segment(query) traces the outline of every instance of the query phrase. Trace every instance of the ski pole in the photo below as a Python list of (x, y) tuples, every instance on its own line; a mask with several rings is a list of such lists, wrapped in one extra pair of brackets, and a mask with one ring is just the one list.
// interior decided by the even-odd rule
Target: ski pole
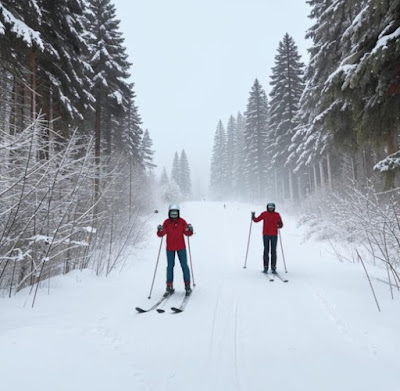
[(160, 256), (163, 241), (163, 237), (161, 237), (160, 247), (159, 250), (157, 258), (157, 260), (155, 268), (154, 274), (150, 291), (148, 299), (151, 299), (151, 296), (155, 280), (157, 270)]
[(246, 253), (244, 268), (247, 268), (247, 262), (249, 247), (251, 234), (252, 224), (253, 221), (251, 217), (251, 219), (249, 232), (247, 248)]
[(278, 235), (279, 237), (280, 245), (282, 253), (283, 260), (285, 269), (286, 274), (288, 272), (287, 269), (285, 259), (282, 243), (281, 235), (280, 233), (280, 229), (279, 231), (279, 235)]
[(193, 285), (194, 288), (196, 286), (195, 282), (193, 269), (192, 260), (191, 254), (190, 241), (189, 237), (187, 237), (189, 253), (190, 265), (192, 277)]

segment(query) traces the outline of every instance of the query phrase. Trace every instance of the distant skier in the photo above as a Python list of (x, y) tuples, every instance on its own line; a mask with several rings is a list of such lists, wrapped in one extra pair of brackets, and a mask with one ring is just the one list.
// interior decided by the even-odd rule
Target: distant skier
[(264, 268), (263, 272), (268, 274), (269, 262), (269, 251), (271, 251), (271, 269), (273, 274), (276, 274), (276, 264), (277, 256), (276, 251), (278, 235), (278, 228), (283, 228), (283, 223), (281, 217), (279, 213), (275, 212), (275, 204), (271, 202), (267, 204), (267, 210), (263, 212), (256, 219), (255, 212), (251, 212), (252, 220), (256, 223), (262, 220), (264, 221), (263, 230), (263, 237), (264, 247), (263, 262)]
[(184, 219), (180, 218), (180, 209), (178, 204), (171, 204), (169, 207), (168, 219), (164, 221), (163, 225), (159, 225), (157, 228), (157, 235), (160, 237), (167, 235), (166, 245), (167, 261), (167, 293), (173, 293), (174, 291), (173, 284), (175, 260), (175, 252), (177, 252), (183, 273), (186, 295), (190, 295), (191, 291), (190, 272), (187, 261), (187, 256), (184, 235), (189, 236), (193, 235), (193, 229), (192, 225), (187, 223)]

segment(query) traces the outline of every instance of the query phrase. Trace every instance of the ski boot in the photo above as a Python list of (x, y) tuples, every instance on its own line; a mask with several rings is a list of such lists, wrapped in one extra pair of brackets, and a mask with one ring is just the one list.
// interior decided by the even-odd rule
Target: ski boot
[(272, 268), (272, 274), (277, 274), (276, 269), (274, 268)]
[(185, 282), (185, 293), (186, 291), (185, 295), (188, 296), (191, 294), (192, 290), (190, 286), (190, 284), (186, 284)]
[(268, 274), (268, 268), (266, 267), (265, 266), (263, 272), (262, 270), (263, 273)]
[(167, 284), (166, 291), (164, 295), (165, 296), (172, 295), (174, 292), (173, 285), (171, 284)]

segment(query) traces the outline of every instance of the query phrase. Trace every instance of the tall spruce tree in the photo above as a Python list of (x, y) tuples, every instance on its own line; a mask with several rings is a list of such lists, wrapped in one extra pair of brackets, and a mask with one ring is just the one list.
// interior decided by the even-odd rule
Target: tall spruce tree
[(179, 187), (180, 187), (181, 179), (180, 165), (179, 156), (177, 152), (175, 152), (171, 172), (171, 178), (174, 183)]
[(39, 80), (38, 89), (40, 96), (41, 106), (51, 122), (53, 117), (62, 115), (66, 119), (84, 120), (84, 115), (94, 106), (94, 98), (91, 92), (91, 86), (92, 68), (86, 60), (89, 49), (84, 33), (85, 27), (85, 3), (81, 0), (39, 0), (38, 3), (43, 14), (40, 33), (45, 45), (45, 50), (36, 56), (32, 52), (31, 61), (32, 72), (36, 72)]
[(0, 35), (2, 44), (0, 46), (0, 58), (3, 65), (6, 63), (10, 64), (19, 76), (27, 81), (25, 77), (26, 59), (29, 50), (34, 51), (40, 51), (44, 50), (44, 46), (43, 41), (40, 36), (40, 26), (43, 15), (41, 9), (35, 0), (29, 0), (22, 2), (18, 0), (4, 0), (0, 2)]
[(234, 152), (233, 175), (233, 196), (239, 198), (243, 198), (245, 195), (243, 191), (245, 187), (245, 144), (244, 135), (246, 123), (245, 119), (241, 112), (238, 112), (236, 119), (236, 139), (234, 145)]
[[(295, 171), (301, 173), (312, 167), (313, 173), (312, 187), (324, 186), (326, 173), (328, 170), (328, 179), (331, 175), (329, 161), (333, 148), (333, 141), (338, 129), (343, 129), (342, 134), (346, 136), (346, 145), (350, 153), (354, 154), (358, 147), (356, 138), (353, 131), (353, 115), (351, 105), (336, 99), (332, 92), (327, 93), (327, 82), (342, 60), (343, 54), (343, 48), (340, 44), (340, 38), (346, 31), (357, 12), (360, 2), (336, 0), (311, 0), (307, 2), (313, 7), (310, 17), (316, 21), (308, 31), (306, 37), (312, 39), (313, 45), (309, 50), (310, 54), (310, 62), (306, 69), (305, 76), (306, 87), (300, 101), (299, 124), (296, 130), (291, 148), (292, 154), (289, 159), (296, 160), (297, 167)], [(335, 112), (340, 116), (340, 121), (331, 121)], [(345, 137), (337, 137), (338, 141)], [(325, 168), (325, 160), (327, 164)]]
[(94, 71), (93, 84), (93, 94), (96, 100), (95, 133), (97, 142), (96, 147), (97, 154), (100, 154), (100, 140), (105, 137), (107, 154), (111, 154), (112, 148), (112, 136), (119, 138), (122, 131), (118, 119), (127, 113), (131, 104), (130, 100), (132, 87), (128, 83), (130, 63), (128, 61), (125, 47), (123, 46), (124, 40), (119, 29), (120, 22), (116, 18), (115, 6), (108, 0), (89, 0), (88, 24), (88, 28), (90, 32), (90, 64)]
[[(358, 138), (363, 141), (371, 140), (377, 145), (384, 147), (388, 155), (392, 155), (399, 150), (399, 136), (400, 78), (400, 0), (370, 0), (361, 2), (364, 7), (357, 7), (358, 13), (348, 28), (341, 41), (342, 46), (347, 48), (346, 56), (343, 62), (336, 70), (331, 78), (330, 88), (335, 88), (341, 98), (350, 96), (357, 120), (354, 127)], [(387, 190), (394, 187), (395, 172), (397, 165), (389, 166), (385, 170), (385, 189)]]
[(260, 198), (264, 195), (267, 169), (266, 154), (267, 140), (269, 117), (268, 100), (265, 92), (258, 80), (256, 78), (251, 90), (246, 112), (246, 124), (244, 136), (245, 140), (245, 149), (246, 153), (245, 160), (245, 171), (248, 194), (251, 199)]
[(185, 150), (182, 150), (180, 157), (180, 188), (184, 197), (187, 199), (191, 196), (192, 188), (191, 176), (191, 172), (189, 163)]
[(160, 185), (163, 186), (167, 186), (169, 182), (168, 175), (165, 167), (164, 166), (160, 179)]
[(283, 39), (279, 44), (278, 53), (275, 58), (275, 65), (272, 69), (271, 82), (272, 90), (270, 94), (270, 108), (269, 139), (272, 141), (268, 144), (267, 151), (275, 171), (276, 178), (280, 178), (280, 184), (279, 189), (275, 188), (275, 194), (287, 194), (291, 199), (294, 195), (294, 187), (292, 172), (293, 168), (293, 163), (289, 158), (290, 153), (289, 149), (296, 125), (296, 117), (298, 110), (299, 101), (304, 88), (303, 77), (303, 64), (300, 60), (297, 47), (293, 39), (286, 33)]
[(226, 145), (227, 143), (226, 138), (226, 134), (224, 126), (221, 120), (218, 123), (214, 137), (213, 149), (212, 154), (211, 160), (210, 181), (210, 190), (213, 197), (217, 199), (223, 199), (225, 195), (226, 187), (226, 179), (227, 175), (226, 164)]
[(227, 128), (227, 134), (226, 157), (226, 165), (227, 173), (226, 171), (227, 189), (227, 193), (231, 198), (233, 194), (234, 180), (233, 174), (234, 174), (235, 155), (236, 151), (235, 146), (237, 142), (237, 126), (236, 121), (233, 115), (231, 115), (228, 121)]
[(117, 134), (120, 134), (120, 137), (116, 137), (116, 141), (117, 149), (122, 151), (128, 154), (133, 164), (138, 166), (143, 165), (142, 155), (140, 150), (141, 142), (143, 135), (143, 131), (141, 126), (142, 122), (136, 105), (134, 99), (135, 98), (133, 90), (131, 90), (131, 95), (128, 110), (122, 121), (122, 130)]
[(146, 170), (151, 171), (156, 167), (158, 167), (154, 164), (153, 160), (154, 152), (152, 149), (153, 143), (148, 130), (146, 129), (144, 133), (143, 138), (141, 144), (141, 153), (143, 165)]

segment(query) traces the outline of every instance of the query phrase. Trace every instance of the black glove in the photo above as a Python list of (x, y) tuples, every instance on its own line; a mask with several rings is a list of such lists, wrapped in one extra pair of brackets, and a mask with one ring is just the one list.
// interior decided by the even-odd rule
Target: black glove
[(193, 232), (193, 226), (190, 224), (188, 224), (187, 227), (187, 231)]
[(162, 225), (158, 225), (157, 230), (159, 232), (163, 230), (163, 226)]
[(253, 220), (255, 217), (255, 212), (251, 212), (251, 216)]

